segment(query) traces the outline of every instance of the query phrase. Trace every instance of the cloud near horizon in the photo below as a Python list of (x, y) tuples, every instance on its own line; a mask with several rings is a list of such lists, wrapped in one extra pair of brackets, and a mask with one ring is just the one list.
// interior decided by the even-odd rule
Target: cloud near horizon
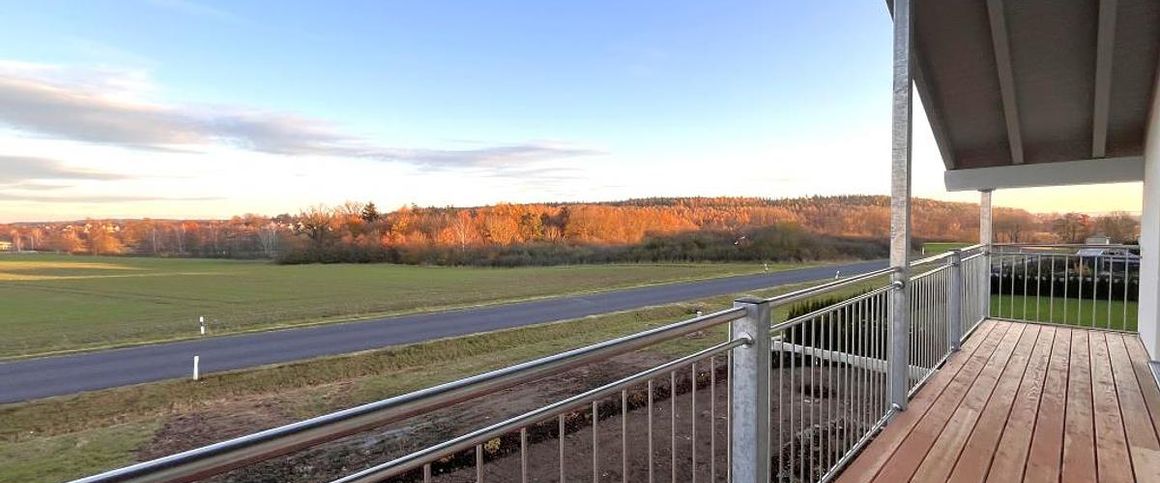
[(0, 155), (0, 164), (3, 168), (0, 172), (0, 185), (7, 184), (23, 183), (32, 181), (55, 180), (112, 180), (127, 179), (128, 175), (94, 171), (70, 167), (58, 161), (43, 158), (33, 157)]
[(556, 142), (532, 141), (464, 149), (408, 148), (384, 146), (366, 138), (346, 133), (333, 123), (289, 113), (274, 112), (240, 106), (185, 105), (146, 99), (155, 89), (146, 72), (101, 68), (82, 68), (4, 61), (0, 61), (0, 124), (21, 132), (58, 139), (138, 149), (169, 151), (196, 151), (218, 145), (269, 154), (293, 156), (311, 155), (356, 158), (405, 163), (427, 169), (516, 166), (562, 159), (608, 154), (603, 151)]

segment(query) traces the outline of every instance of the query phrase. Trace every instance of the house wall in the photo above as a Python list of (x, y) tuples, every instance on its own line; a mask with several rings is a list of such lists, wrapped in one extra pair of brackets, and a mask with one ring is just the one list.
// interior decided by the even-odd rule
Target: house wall
[(1143, 202), (1141, 225), (1141, 279), (1139, 303), (1139, 329), (1141, 337), (1153, 360), (1160, 360), (1160, 78), (1157, 78), (1157, 87), (1154, 91), (1145, 148), (1145, 164)]

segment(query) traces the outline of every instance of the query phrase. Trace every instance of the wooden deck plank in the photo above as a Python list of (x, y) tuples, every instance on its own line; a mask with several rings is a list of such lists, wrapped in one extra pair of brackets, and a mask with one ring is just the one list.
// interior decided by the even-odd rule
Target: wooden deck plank
[(910, 435), (903, 441), (888, 465), (882, 469), (875, 481), (891, 483), (910, 480), (944, 428), (947, 422), (974, 384), (976, 379), (984, 376), (997, 378), (1027, 325), (1013, 324), (988, 360), (973, 356), (914, 428)]
[(1133, 482), (1131, 462), (1121, 415), (1116, 383), (1114, 379), (1105, 336), (1106, 332), (1092, 331), (1089, 336), (1092, 382), (1093, 408), (1098, 479), (1102, 482)]
[(1026, 327), (1001, 372), (989, 380), (985, 374), (981, 374), (949, 421), (911, 481), (947, 481), (968, 446), (968, 441), (973, 441), (968, 461), (961, 468), (960, 474), (974, 481), (982, 480), (986, 475), (995, 446), (1000, 436), (1016, 391), (1020, 384), (1033, 348), (1039, 336), (1040, 326), (1030, 325)]
[(1021, 479), (1027, 451), (1030, 442), (1045, 371), (1050, 354), (1055, 332), (1052, 327), (1042, 325), (1032, 347), (1022, 363), (1009, 362), (1008, 366), (983, 414), (967, 442), (949, 478), (950, 482), (963, 483), (984, 481), (993, 467), (1000, 466), (996, 473), (1014, 476), (1007, 481)]
[(1063, 458), (1060, 482), (1065, 483), (1090, 483), (1096, 481), (1097, 475), (1096, 469), (1094, 423), (1092, 413), (1092, 398), (1088, 334), (1087, 330), (1074, 330), (1072, 337), (1064, 436), (1063, 441)]
[[(1040, 333), (1006, 420), (1001, 437), (997, 444), (985, 479), (993, 481), (1017, 481), (1021, 480), (1029, 453), (1047, 370), (1056, 336), (1058, 331), (1055, 327), (1043, 326)], [(968, 459), (968, 453), (964, 452), (957, 465), (971, 464), (974, 460)], [(958, 478), (959, 472), (957, 467), (952, 476), (951, 481), (980, 481), (972, 479)], [(968, 441), (968, 450), (974, 447), (974, 441)]]
[[(1031, 446), (1028, 451), (1028, 458), (1022, 481), (1033, 483), (1058, 482), (1061, 465), (1061, 449), (1063, 444), (1071, 349), (1072, 329), (1057, 328), (1036, 419)], [(991, 473), (990, 481), (1014, 481), (1014, 475)]]
[(1134, 474), (1137, 481), (1145, 481), (1160, 477), (1160, 441), (1152, 421), (1147, 404), (1144, 398), (1142, 387), (1145, 383), (1155, 386), (1152, 380), (1139, 381), (1133, 368), (1127, 345), (1135, 341), (1131, 336), (1116, 334), (1107, 334), (1106, 338), (1121, 412)]
[(1125, 337), (1124, 341), (1139, 385), (1151, 418), (1154, 429), (1160, 439), (1160, 389), (1157, 385), (1151, 369), (1148, 364), (1149, 357), (1137, 335), (1130, 337)]
[(966, 362), (978, 355), (988, 358), (1006, 332), (1013, 324), (1005, 322), (985, 321), (965, 343), (959, 353), (950, 358), (942, 370), (928, 381), (925, 387), (917, 393), (915, 398), (910, 402), (909, 409), (897, 415), (890, 423), (851, 463), (842, 473), (838, 479), (839, 483), (863, 483), (871, 481), (878, 473), (917, 423), (962, 369)]

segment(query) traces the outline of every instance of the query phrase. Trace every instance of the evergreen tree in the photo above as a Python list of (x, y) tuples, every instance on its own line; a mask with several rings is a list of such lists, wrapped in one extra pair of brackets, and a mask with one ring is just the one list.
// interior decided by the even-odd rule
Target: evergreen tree
[(363, 220), (368, 223), (372, 223), (378, 220), (381, 216), (373, 202), (368, 202), (364, 207), (360, 215)]

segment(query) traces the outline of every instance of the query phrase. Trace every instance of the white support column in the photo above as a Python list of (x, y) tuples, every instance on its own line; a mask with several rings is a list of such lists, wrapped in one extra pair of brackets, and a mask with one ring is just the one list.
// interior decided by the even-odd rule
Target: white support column
[(913, 74), (911, 63), (913, 42), (912, 35), (914, 20), (910, 0), (895, 0), (893, 4), (893, 97), (892, 120), (891, 209), (891, 237), (890, 264), (897, 269), (894, 275), (895, 289), (891, 291), (888, 360), (890, 402), (900, 411), (907, 408), (910, 316), (909, 279), (909, 264), (911, 233), (912, 92)]
[(981, 305), (980, 314), (984, 317), (990, 316), (990, 290), (991, 256), (993, 239), (992, 190), (985, 190), (980, 192), (980, 234), (979, 243), (984, 245), (984, 269), (979, 272), (980, 279), (978, 283), (981, 290), (979, 301)]
[(1160, 82), (1159, 80), (1152, 98), (1151, 112), (1144, 153), (1145, 165), (1140, 245), (1141, 249), (1140, 289), (1139, 300), (1138, 323), (1140, 336), (1152, 360), (1156, 361), (1160, 360)]

